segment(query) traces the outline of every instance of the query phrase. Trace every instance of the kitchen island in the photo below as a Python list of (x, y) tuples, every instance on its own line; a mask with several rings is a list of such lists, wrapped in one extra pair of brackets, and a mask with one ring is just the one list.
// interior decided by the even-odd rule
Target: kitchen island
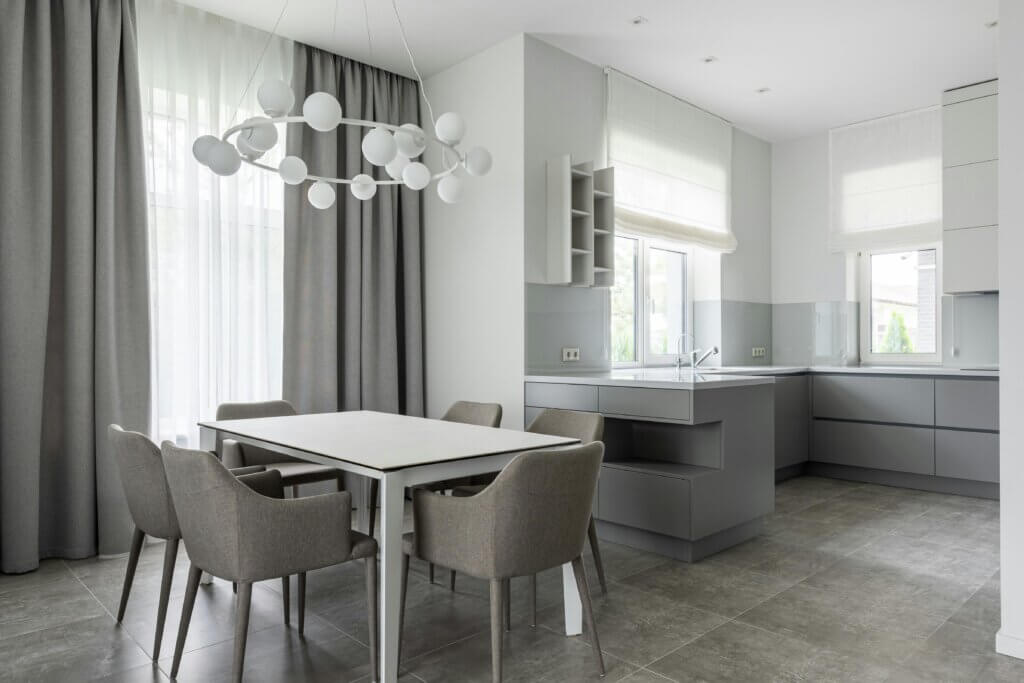
[(692, 562), (760, 534), (764, 517), (773, 511), (775, 474), (774, 453), (774, 377), (768, 376), (708, 374), (670, 368), (653, 368), (567, 375), (530, 375), (525, 382), (526, 422), (546, 407), (601, 412), (606, 418), (604, 441), (606, 450), (594, 512), (601, 538)]

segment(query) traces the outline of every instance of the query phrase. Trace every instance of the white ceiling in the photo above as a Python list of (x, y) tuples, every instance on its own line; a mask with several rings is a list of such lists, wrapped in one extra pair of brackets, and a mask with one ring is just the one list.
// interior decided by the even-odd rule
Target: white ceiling
[[(998, 17), (996, 0), (397, 0), (412, 48), (423, 76), (437, 72), (519, 32), (527, 32), (598, 65), (614, 67), (728, 119), (740, 127), (771, 141), (795, 138), (847, 123), (939, 103), (942, 90), (995, 77), (997, 30), (984, 25)], [(278, 34), (411, 76), (389, 0), (366, 0), (371, 41), (367, 40), (364, 0), (289, 0)], [(191, 5), (267, 30), (273, 26), (286, 0), (182, 0)], [(637, 26), (631, 20), (640, 15), (649, 21)], [(718, 58), (709, 65), (702, 60), (709, 54)], [(766, 95), (755, 92), (764, 86), (772, 89)]]

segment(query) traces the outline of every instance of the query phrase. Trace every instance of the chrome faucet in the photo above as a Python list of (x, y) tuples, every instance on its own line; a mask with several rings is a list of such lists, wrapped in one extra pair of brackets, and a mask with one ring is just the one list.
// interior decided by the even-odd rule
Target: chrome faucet
[(689, 353), (690, 359), (690, 367), (694, 367), (699, 350), (695, 348), (695, 339), (692, 334), (683, 332), (677, 337), (677, 352), (676, 367), (679, 371), (683, 366), (683, 340), (685, 337), (689, 337), (691, 342), (691, 349)]
[[(696, 370), (708, 357), (719, 354), (719, 349), (717, 346), (713, 346), (713, 347), (706, 351), (697, 359), (693, 362), (692, 367)], [(696, 355), (697, 351), (693, 351), (694, 355)]]

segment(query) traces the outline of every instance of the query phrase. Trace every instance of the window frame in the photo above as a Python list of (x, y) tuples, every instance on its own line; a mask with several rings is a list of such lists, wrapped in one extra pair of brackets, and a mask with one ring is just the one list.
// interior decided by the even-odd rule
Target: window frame
[[(942, 275), (942, 244), (932, 242), (922, 244), (894, 247), (881, 247), (858, 252), (859, 267), (858, 274), (860, 359), (862, 363), (881, 366), (890, 365), (940, 365), (942, 361), (942, 298), (943, 294)], [(935, 308), (935, 353), (876, 353), (872, 351), (872, 328), (871, 309), (872, 301), (871, 260), (872, 256), (926, 250), (936, 250), (935, 277), (936, 281)]]
[[(676, 364), (677, 353), (657, 354), (651, 352), (649, 346), (649, 319), (652, 303), (649, 291), (649, 264), (651, 248), (677, 252), (684, 256), (683, 277), (683, 333), (692, 335), (693, 297), (694, 276), (693, 271), (693, 246), (689, 244), (622, 231), (617, 231), (615, 235), (616, 239), (620, 237), (637, 240), (637, 254), (634, 287), (634, 339), (635, 359), (630, 361), (612, 361), (612, 367), (619, 368), (654, 367)], [(609, 300), (609, 323), (608, 327), (609, 339), (611, 332), (611, 304)]]

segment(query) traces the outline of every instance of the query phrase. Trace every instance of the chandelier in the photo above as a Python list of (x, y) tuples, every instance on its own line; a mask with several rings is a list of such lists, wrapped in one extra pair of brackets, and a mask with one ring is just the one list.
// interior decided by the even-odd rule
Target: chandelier
[[(300, 113), (294, 113), (295, 97), (290, 85), (278, 79), (267, 80), (257, 89), (257, 99), (266, 116), (252, 117), (228, 128), (221, 136), (203, 135), (194, 140), (192, 151), (196, 160), (221, 177), (236, 174), (243, 163), (278, 174), (286, 184), (297, 186), (309, 183), (307, 198), (316, 209), (328, 209), (337, 200), (333, 185), (348, 185), (353, 196), (360, 200), (368, 200), (375, 196), (378, 186), (401, 185), (416, 191), (422, 190), (436, 179), (438, 196), (447, 203), (456, 203), (462, 195), (462, 179), (454, 173), (460, 168), (473, 177), (485, 175), (491, 168), (492, 158), (487, 149), (478, 146), (463, 152), (459, 146), (465, 133), (465, 122), (459, 114), (449, 111), (436, 119), (408, 44), (396, 1), (391, 0), (403, 43), (433, 124), (434, 135), (429, 135), (415, 123), (396, 125), (368, 120), (344, 117), (341, 105), (336, 97), (326, 92), (314, 92), (304, 100)], [(338, 178), (312, 174), (303, 159), (297, 156), (285, 156), (276, 168), (260, 161), (261, 157), (278, 143), (277, 123), (309, 125), (315, 131), (328, 133), (340, 126), (355, 126), (369, 129), (360, 143), (363, 156), (372, 166), (383, 167), (387, 179), (379, 179), (362, 172), (352, 178)], [(421, 159), (428, 145), (436, 145), (441, 151), (442, 169), (433, 172)], [(286, 0), (268, 39), (273, 36), (288, 4)], [(242, 95), (243, 99), (251, 83), (251, 79)]]

